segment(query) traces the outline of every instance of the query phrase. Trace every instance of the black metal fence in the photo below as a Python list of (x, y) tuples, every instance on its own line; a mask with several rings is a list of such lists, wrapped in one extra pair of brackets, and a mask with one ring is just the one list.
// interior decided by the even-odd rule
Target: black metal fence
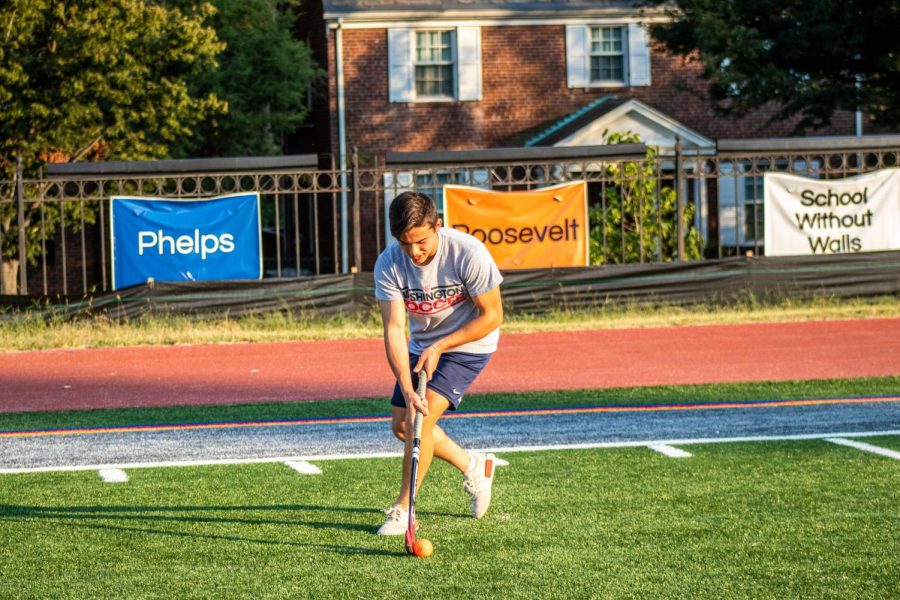
[(47, 176), (0, 181), (0, 256), (3, 266), (0, 293), (24, 295), (75, 295), (107, 291), (111, 285), (109, 199), (117, 195), (169, 198), (203, 198), (242, 192), (260, 192), (265, 278), (282, 278), (369, 270), (390, 238), (386, 225), (386, 206), (400, 191), (415, 190), (432, 194), (442, 209), (442, 185), (453, 183), (498, 190), (532, 189), (574, 180), (587, 181), (591, 223), (591, 264), (618, 264), (764, 255), (762, 177), (771, 170), (830, 180), (900, 165), (900, 135), (834, 138), (812, 138), (721, 141), (716, 149), (674, 147), (669, 151), (648, 150), (643, 144), (563, 148), (532, 148), (422, 153), (392, 153), (369, 165), (354, 151), (348, 171), (322, 166), (316, 156), (51, 165)]

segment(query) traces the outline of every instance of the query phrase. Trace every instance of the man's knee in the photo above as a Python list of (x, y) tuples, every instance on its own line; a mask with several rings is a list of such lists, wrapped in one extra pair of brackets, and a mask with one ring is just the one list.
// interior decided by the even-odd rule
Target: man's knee
[[(406, 441), (406, 436), (405, 432), (406, 424), (405, 420), (395, 420), (392, 423), (392, 432), (399, 441)], [(426, 417), (423, 421), (422, 426), (422, 430), (423, 436), (430, 436), (435, 428), (437, 427), (437, 418), (431, 419)]]
[(394, 420), (392, 423), (392, 432), (395, 436), (395, 437), (401, 441), (405, 441), (405, 420)]

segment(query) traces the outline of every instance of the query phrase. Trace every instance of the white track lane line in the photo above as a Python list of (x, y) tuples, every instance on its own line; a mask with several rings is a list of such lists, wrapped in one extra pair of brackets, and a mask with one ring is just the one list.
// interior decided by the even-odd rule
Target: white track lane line
[(673, 458), (688, 458), (692, 457), (692, 454), (678, 448), (665, 444), (652, 444), (647, 446), (648, 448), (652, 450)]
[(847, 439), (839, 438), (827, 438), (825, 441), (835, 444), (854, 448), (859, 450), (884, 456), (898, 460), (900, 460), (900, 452), (893, 450), (865, 443)]
[(284, 464), (301, 474), (308, 475), (321, 475), (322, 472), (320, 468), (306, 461), (286, 461)]
[[(900, 435), (900, 429), (866, 432), (834, 432), (780, 436), (754, 436), (723, 438), (707, 438), (588, 443), (563, 445), (540, 445), (485, 448), (474, 448), (481, 452), (501, 453), (520, 452), (647, 447), (660, 444), (674, 446), (705, 444), (816, 440), (835, 438), (883, 436), (893, 436)], [(320, 461), (390, 458), (402, 457), (401, 452), (383, 452), (381, 453), (356, 453), (303, 456), (257, 457), (230, 459), (185, 460), (162, 462), (142, 462), (115, 464), (54, 466), (10, 468), (0, 468), (0, 474), (12, 474), (54, 472), (95, 471), (103, 469), (128, 469), (207, 466), (249, 464), (284, 463), (291, 461)]]
[(124, 470), (116, 468), (105, 468), (98, 471), (98, 472), (103, 481), (109, 483), (123, 483), (128, 481), (128, 476)]

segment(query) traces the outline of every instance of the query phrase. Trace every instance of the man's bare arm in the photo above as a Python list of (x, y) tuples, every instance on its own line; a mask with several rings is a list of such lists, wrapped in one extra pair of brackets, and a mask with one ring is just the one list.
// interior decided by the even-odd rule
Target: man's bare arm
[(424, 399), (419, 398), (409, 372), (409, 355), (406, 336), (406, 311), (403, 302), (398, 300), (379, 301), (379, 305), (383, 323), (385, 348), (388, 361), (408, 406), (412, 405), (416, 410), (426, 415), (429, 413)]

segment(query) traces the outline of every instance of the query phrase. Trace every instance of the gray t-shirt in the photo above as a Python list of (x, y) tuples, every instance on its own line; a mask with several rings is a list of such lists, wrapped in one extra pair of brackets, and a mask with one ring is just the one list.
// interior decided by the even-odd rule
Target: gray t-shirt
[[(444, 226), (438, 231), (438, 250), (428, 265), (417, 266), (395, 240), (379, 255), (374, 271), (376, 299), (383, 301), (403, 300), (410, 318), (410, 334), (409, 351), (418, 355), (427, 347), (460, 328), (478, 316), (478, 310), (471, 298), (485, 293), (500, 285), (502, 277), (492, 257), (484, 244), (472, 236)], [(454, 348), (449, 351), (485, 354), (495, 352), (499, 336), (499, 327), (480, 339)]]

